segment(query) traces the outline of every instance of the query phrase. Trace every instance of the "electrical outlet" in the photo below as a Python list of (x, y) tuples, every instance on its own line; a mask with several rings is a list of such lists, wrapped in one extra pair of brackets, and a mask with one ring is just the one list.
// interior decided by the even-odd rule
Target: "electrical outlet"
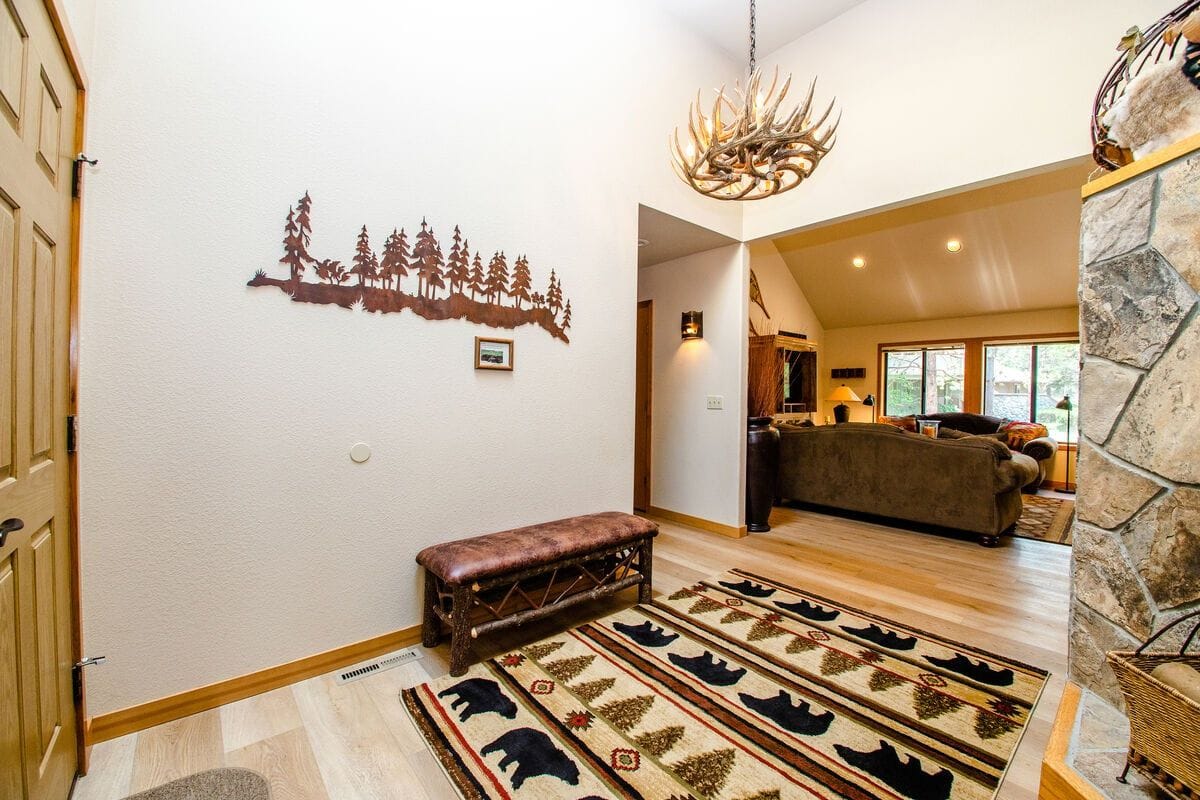
[(707, 410), (723, 410), (723, 396), (709, 395), (707, 398)]

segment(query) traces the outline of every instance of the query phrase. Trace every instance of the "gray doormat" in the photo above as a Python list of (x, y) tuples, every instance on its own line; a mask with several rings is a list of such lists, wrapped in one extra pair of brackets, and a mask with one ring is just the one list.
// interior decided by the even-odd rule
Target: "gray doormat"
[(270, 800), (269, 785), (263, 776), (251, 770), (236, 768), (218, 768), (190, 775), (163, 785), (130, 796), (125, 800)]

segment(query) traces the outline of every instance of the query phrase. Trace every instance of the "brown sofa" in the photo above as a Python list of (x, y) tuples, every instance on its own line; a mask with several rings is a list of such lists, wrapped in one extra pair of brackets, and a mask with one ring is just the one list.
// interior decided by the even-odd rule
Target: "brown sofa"
[(1021, 488), (1039, 478), (1037, 461), (991, 439), (933, 439), (883, 424), (844, 423), (835, 425), (804, 427), (781, 426), (779, 490), (781, 498), (977, 533), (985, 546), (997, 545), (1000, 535), (1012, 527), (1022, 512)]
[[(962, 412), (951, 412), (919, 415), (924, 419), (938, 420), (943, 428), (948, 428), (970, 434), (989, 434), (997, 432), (1006, 420), (991, 416)], [(1053, 471), (1054, 461), (1058, 451), (1058, 442), (1052, 438), (1047, 436), (1033, 439), (1025, 443), (1019, 452), (1034, 459), (1038, 466), (1038, 476), (1036, 480), (1025, 487), (1023, 491), (1035, 494), (1038, 488)]]

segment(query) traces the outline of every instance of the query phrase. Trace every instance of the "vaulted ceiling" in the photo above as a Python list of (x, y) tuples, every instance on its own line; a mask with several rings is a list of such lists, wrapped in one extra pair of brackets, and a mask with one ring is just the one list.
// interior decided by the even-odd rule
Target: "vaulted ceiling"
[[(748, 22), (749, 14), (749, 0), (654, 0), (658, 5), (692, 31), (740, 62), (747, 59), (749, 42)], [(815, 29), (865, 0), (757, 0), (757, 51), (759, 56), (765, 55)]]
[[(1042, 173), (776, 238), (774, 243), (825, 329), (1061, 307), (1076, 305), (1080, 191), (1090, 169), (1090, 161), (1082, 160)], [(945, 244), (953, 238), (962, 242), (961, 252), (949, 253)], [(865, 259), (865, 268), (853, 267), (855, 257)]]

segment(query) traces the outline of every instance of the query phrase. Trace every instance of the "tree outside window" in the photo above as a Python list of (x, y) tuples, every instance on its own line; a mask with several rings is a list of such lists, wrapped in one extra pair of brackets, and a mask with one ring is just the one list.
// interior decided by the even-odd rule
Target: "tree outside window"
[(885, 351), (885, 381), (884, 414), (895, 416), (963, 411), (965, 367), (965, 351), (963, 347), (950, 347)]

